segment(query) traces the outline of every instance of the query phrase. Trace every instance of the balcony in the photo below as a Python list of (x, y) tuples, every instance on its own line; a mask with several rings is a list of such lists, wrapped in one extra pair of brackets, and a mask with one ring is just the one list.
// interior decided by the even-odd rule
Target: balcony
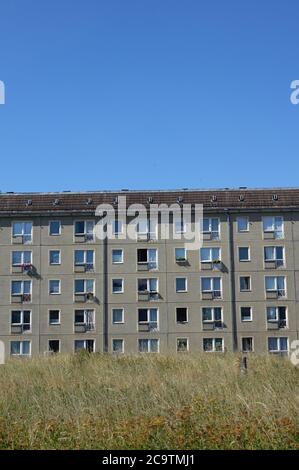
[(84, 264), (79, 264), (75, 265), (74, 270), (77, 273), (83, 273), (90, 272), (94, 272), (94, 264), (92, 263), (82, 263)]
[(79, 302), (83, 303), (87, 302), (91, 302), (95, 300), (94, 294), (92, 293), (75, 293), (75, 302)]
[(286, 320), (272, 320), (267, 322), (267, 329), (270, 330), (276, 330), (283, 329), (287, 328), (287, 325)]
[(83, 333), (91, 331), (95, 329), (95, 327), (94, 323), (75, 323), (74, 327), (75, 333)]
[(275, 299), (284, 298), (286, 295), (286, 291), (282, 289), (278, 290), (268, 291), (266, 291), (266, 299)]
[(93, 234), (75, 234), (75, 242), (78, 243), (94, 242), (94, 238)]
[(148, 262), (138, 262), (137, 266), (137, 270), (140, 271), (148, 271), (150, 269), (149, 264)]
[(17, 265), (13, 265), (12, 268), (12, 273), (15, 274), (22, 274), (24, 273), (29, 275), (33, 273), (34, 269), (34, 267), (33, 265), (29, 263), (24, 263), (26, 264)]
[(30, 331), (31, 329), (30, 324), (12, 324), (11, 327), (11, 334), (22, 334), (23, 332)]
[(139, 323), (138, 326), (138, 331), (141, 332), (154, 332), (158, 331), (158, 326), (157, 322), (147, 322), (145, 323)]
[(31, 302), (31, 294), (15, 294), (11, 296), (11, 301), (12, 303), (16, 303)]
[(222, 321), (206, 321), (202, 323), (203, 331), (212, 331), (216, 329), (223, 329), (223, 325)]
[(221, 297), (221, 292), (219, 291), (206, 291), (202, 292), (202, 300), (209, 300), (220, 299)]
[(274, 240), (276, 238), (275, 233), (274, 231), (266, 231), (268, 232), (264, 232), (264, 239), (267, 240)]

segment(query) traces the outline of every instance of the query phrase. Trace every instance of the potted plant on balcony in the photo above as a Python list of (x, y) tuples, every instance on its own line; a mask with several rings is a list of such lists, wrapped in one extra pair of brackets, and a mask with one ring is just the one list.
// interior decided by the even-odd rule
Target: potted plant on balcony
[(221, 271), (223, 268), (223, 264), (221, 260), (217, 259), (213, 260), (212, 263), (213, 269), (216, 269)]

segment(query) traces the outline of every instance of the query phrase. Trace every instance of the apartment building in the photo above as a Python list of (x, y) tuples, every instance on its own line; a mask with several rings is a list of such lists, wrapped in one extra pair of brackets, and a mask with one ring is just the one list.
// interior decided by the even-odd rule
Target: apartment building
[[(70, 192), (22, 194), (0, 193), (0, 340), (4, 343), (6, 356), (25, 356), (55, 352), (67, 353), (83, 349), (96, 352), (133, 353), (142, 352), (215, 352), (236, 351), (262, 353), (288, 354), (293, 340), (298, 339), (299, 322), (298, 307), (299, 283), (299, 189), (255, 189), (240, 188), (219, 190), (135, 191), (74, 193)], [(95, 208), (101, 204), (111, 204), (117, 212), (119, 196), (126, 196), (126, 205), (141, 204), (148, 208), (153, 204), (202, 204), (204, 208), (203, 230), (203, 245), (201, 249), (186, 252), (184, 240), (170, 239), (166, 240), (159, 238), (159, 222), (154, 230), (147, 223), (139, 224), (135, 239), (122, 239), (122, 224), (117, 219), (113, 228), (114, 238), (101, 240), (95, 236), (94, 228), (98, 221)], [(184, 230), (184, 220), (174, 231)]]

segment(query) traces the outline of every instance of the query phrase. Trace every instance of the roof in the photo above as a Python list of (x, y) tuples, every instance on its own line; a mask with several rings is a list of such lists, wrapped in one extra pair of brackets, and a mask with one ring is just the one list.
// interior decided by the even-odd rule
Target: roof
[(24, 214), (28, 213), (83, 212), (94, 212), (97, 206), (103, 203), (113, 204), (118, 196), (126, 196), (127, 206), (136, 203), (148, 206), (150, 202), (154, 204), (173, 204), (179, 201), (185, 204), (202, 204), (207, 209), (251, 209), (265, 209), (270, 208), (299, 209), (299, 188), (285, 188), (259, 189), (240, 188), (236, 189), (219, 189), (199, 190), (195, 189), (171, 190), (137, 190), (74, 192), (30, 193), (0, 193), (0, 213), (5, 214), (15, 213)]

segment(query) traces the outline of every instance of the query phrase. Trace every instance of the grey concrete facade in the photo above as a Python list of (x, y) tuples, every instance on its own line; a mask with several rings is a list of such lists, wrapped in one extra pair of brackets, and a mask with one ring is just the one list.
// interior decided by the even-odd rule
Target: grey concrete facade
[[(284, 203), (274, 205), (270, 201), (275, 190), (268, 190), (269, 204), (250, 204), (238, 207), (204, 203), (204, 219), (219, 219), (219, 237), (213, 240), (208, 232), (204, 234), (203, 248), (219, 249), (217, 256), (222, 263), (215, 263), (212, 250), (210, 261), (203, 260), (204, 255), (199, 250), (186, 252), (186, 260), (176, 259), (175, 249), (184, 247), (184, 241), (170, 240), (123, 240), (118, 239), (103, 241), (85, 235), (75, 235), (76, 222), (97, 221), (93, 208), (75, 209), (67, 202), (63, 208), (50, 205), (46, 208), (35, 205), (35, 195), (21, 195), (23, 203), (16, 208), (0, 208), (0, 339), (4, 342), (6, 355), (46, 354), (51, 350), (67, 353), (83, 347), (94, 351), (135, 353), (139, 351), (172, 352), (187, 350), (195, 352), (217, 350), (263, 353), (272, 352), (288, 353), (293, 340), (298, 339), (299, 323), (298, 305), (299, 285), (299, 206)], [(157, 279), (152, 298), (146, 292), (138, 293), (138, 280)], [(151, 269), (144, 251), (138, 255), (138, 250), (156, 250), (156, 267)], [(59, 234), (50, 234), (51, 221), (59, 221)], [(31, 240), (26, 239), (27, 228), (22, 223), (32, 223)], [(80, 263), (75, 266), (75, 254), (77, 250), (93, 252), (79, 255)], [(29, 256), (12, 253), (31, 251), (31, 263), (22, 261)], [(210, 289), (202, 290), (203, 284), (210, 284), (207, 278), (215, 280)], [(273, 231), (268, 218), (265, 232), (265, 217), (273, 217)], [(265, 247), (270, 255), (270, 259), (265, 259)], [(240, 278), (248, 278), (242, 281), (244, 289), (240, 289)], [(85, 281), (76, 284), (80, 289), (75, 292), (75, 281)], [(5, 196), (13, 202), (16, 195)], [(62, 195), (48, 195), (54, 200)], [(81, 197), (88, 198), (88, 194), (81, 193)], [(192, 201), (192, 190), (187, 193)], [(13, 257), (19, 261), (13, 265)], [(220, 278), (220, 294), (217, 286)], [(266, 281), (270, 287), (266, 292)], [(245, 218), (248, 223), (244, 230)], [(113, 292), (113, 284), (118, 292)], [(117, 262), (113, 262), (113, 253)]]

